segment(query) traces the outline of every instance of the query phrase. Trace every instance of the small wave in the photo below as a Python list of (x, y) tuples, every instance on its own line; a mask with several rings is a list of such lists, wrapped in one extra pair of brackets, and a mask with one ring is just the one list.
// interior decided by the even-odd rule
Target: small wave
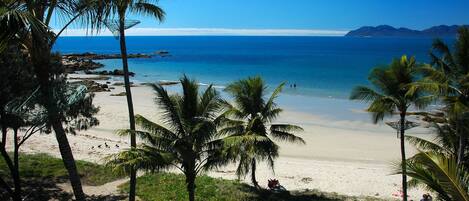
[[(226, 86), (220, 85), (213, 85), (212, 83), (212, 86), (213, 88), (222, 89), (226, 88)], [(198, 83), (199, 86), (208, 86), (211, 84), (203, 83)]]

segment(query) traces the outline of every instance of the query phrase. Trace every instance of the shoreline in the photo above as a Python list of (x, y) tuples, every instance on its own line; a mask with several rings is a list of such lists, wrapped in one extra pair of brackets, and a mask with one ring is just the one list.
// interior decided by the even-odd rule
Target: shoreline
[[(381, 198), (392, 199), (391, 195), (399, 189), (400, 175), (391, 175), (392, 169), (391, 163), (400, 159), (399, 143), (393, 130), (382, 125), (374, 125), (370, 123), (349, 121), (335, 121), (312, 115), (286, 109), (277, 121), (298, 124), (306, 130), (298, 135), (306, 140), (306, 145), (279, 143), (280, 149), (280, 157), (276, 160), (275, 175), (261, 162), (258, 168), (257, 174), (260, 185), (265, 185), (267, 179), (278, 178), (283, 186), (290, 190), (317, 189), (323, 191), (355, 196), (375, 196)], [(114, 135), (115, 130), (128, 126), (126, 101), (125, 97), (109, 95), (124, 91), (123, 86), (113, 86), (112, 91), (95, 93), (94, 105), (101, 107), (96, 117), (100, 120), (100, 125), (85, 131), (81, 131), (75, 136), (69, 134), (69, 141), (76, 159), (94, 162), (103, 163), (102, 158), (108, 155), (129, 147), (128, 138)], [(138, 85), (132, 88), (135, 112), (155, 121), (159, 120), (158, 110), (153, 102), (153, 93), (149, 86)], [(21, 149), (22, 152), (35, 153), (46, 153), (60, 157), (56, 140), (54, 134), (44, 135), (32, 136)], [(228, 179), (237, 179), (234, 174), (235, 166), (232, 164), (218, 170), (206, 173), (210, 176)], [(424, 193), (418, 190), (410, 192), (411, 198), (417, 199)], [(415, 151), (407, 143), (407, 154), (411, 155)], [(109, 144), (110, 148), (97, 148), (98, 145), (103, 145), (105, 141)], [(415, 134), (421, 137), (429, 137), (432, 135), (425, 135)], [(249, 179), (243, 179), (245, 183), (250, 183)], [(408, 134), (414, 134), (413, 129)], [(118, 149), (115, 144), (119, 145)]]

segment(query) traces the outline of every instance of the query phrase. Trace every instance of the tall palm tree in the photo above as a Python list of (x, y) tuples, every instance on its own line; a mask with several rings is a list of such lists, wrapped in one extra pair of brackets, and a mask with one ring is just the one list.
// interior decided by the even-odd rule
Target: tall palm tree
[[(400, 118), (400, 143), (402, 164), (405, 164), (406, 157), (405, 154), (405, 126), (406, 118), (409, 107), (413, 105), (418, 109), (425, 107), (431, 100), (431, 96), (423, 96), (421, 91), (415, 90), (411, 91), (410, 87), (418, 78), (417, 74), (418, 68), (414, 56), (409, 59), (405, 56), (403, 56), (399, 59), (394, 59), (390, 65), (383, 68), (376, 68), (372, 70), (368, 78), (374, 88), (372, 88), (365, 86), (359, 86), (353, 89), (350, 99), (355, 100), (359, 100), (370, 104), (366, 111), (372, 113), (374, 123), (377, 123), (381, 121), (387, 116), (398, 114)], [(407, 188), (406, 167), (402, 165), (402, 181), (403, 199), (407, 201)]]
[[(456, 122), (465, 122), (457, 119), (468, 115), (469, 109), (469, 28), (465, 27), (458, 30), (458, 37), (454, 45), (454, 51), (451, 51), (449, 47), (440, 39), (435, 40), (433, 44), (433, 50), (430, 54), (432, 66), (428, 66), (421, 68), (425, 75), (425, 79), (418, 83), (414, 88), (420, 88), (440, 96), (448, 112)], [(459, 164), (463, 163), (465, 152), (469, 138), (469, 135), (464, 130), (464, 124), (458, 124), (456, 127), (456, 132), (459, 137), (458, 155), (457, 156)]]
[(301, 127), (295, 125), (287, 124), (273, 123), (282, 111), (274, 101), (279, 95), (284, 85), (282, 84), (275, 88), (270, 97), (266, 100), (267, 87), (262, 79), (257, 76), (237, 81), (227, 86), (226, 90), (234, 99), (234, 104), (225, 103), (227, 109), (224, 115), (223, 126), (220, 133), (228, 135), (224, 140), (227, 149), (226, 151), (233, 160), (239, 162), (236, 173), (239, 177), (247, 175), (251, 171), (251, 181), (255, 187), (260, 188), (256, 178), (256, 166), (259, 161), (267, 160), (270, 167), (274, 168), (274, 161), (278, 156), (279, 147), (273, 140), (285, 141), (295, 143), (306, 144), (302, 138), (293, 134), (298, 131), (302, 131)]
[[(7, 44), (13, 42), (23, 47), (29, 53), (43, 98), (40, 104), (44, 106), (47, 110), (48, 120), (55, 132), (56, 137), (65, 167), (67, 170), (74, 194), (77, 200), (85, 200), (85, 195), (83, 191), (73, 155), (66, 135), (66, 131), (63, 126), (64, 115), (59, 105), (61, 101), (57, 95), (55, 90), (57, 86), (63, 84), (65, 79), (62, 72), (56, 71), (63, 68), (52, 65), (52, 48), (58, 38), (65, 29), (75, 22), (95, 28), (99, 28), (99, 20), (102, 13), (99, 12), (101, 7), (97, 0), (47, 0), (43, 1), (29, 0), (4, 0), (0, 2), (0, 25), (2, 28), (0, 31), (0, 51), (4, 51)], [(64, 24), (56, 34), (48, 28), (53, 16), (58, 16), (63, 20)]]
[[(148, 15), (154, 18), (159, 21), (163, 21), (165, 16), (165, 12), (159, 7), (155, 4), (158, 0), (104, 0), (106, 3), (106, 7), (107, 11), (111, 16), (116, 15), (118, 19), (116, 30), (110, 30), (113, 31), (118, 31), (123, 68), (124, 74), (124, 85), (125, 89), (128, 108), (129, 118), (129, 124), (130, 130), (135, 130), (135, 120), (131, 90), (129, 78), (129, 74), (126, 42), (125, 31), (129, 26), (126, 22), (126, 14), (141, 14)], [(130, 171), (130, 184), (129, 201), (135, 201), (136, 177), (136, 171)], [(130, 143), (132, 147), (136, 147), (136, 138), (135, 134), (131, 133), (130, 136)], [(114, 22), (108, 22), (111, 24)]]
[[(429, 190), (436, 192), (439, 200), (454, 201), (452, 200), (465, 201), (469, 201), (469, 172), (464, 167), (457, 164), (457, 160), (454, 156), (450, 156), (440, 153), (431, 151), (427, 152), (421, 151), (411, 158), (407, 160), (405, 164), (407, 171), (405, 174), (412, 178), (409, 182), (409, 187), (422, 186)], [(399, 169), (397, 172), (401, 172)]]
[(162, 124), (154, 122), (140, 115), (136, 115), (136, 123), (142, 130), (135, 131), (128, 129), (118, 132), (124, 135), (137, 134), (145, 143), (139, 147), (135, 147), (117, 154), (113, 155), (108, 158), (108, 165), (112, 166), (117, 170), (121, 170), (130, 171), (134, 169), (153, 171), (174, 167), (183, 172), (186, 178), (187, 189), (190, 201), (195, 200), (195, 181), (197, 176), (200, 172), (222, 164), (220, 156), (223, 144), (217, 132), (217, 120), (222, 108), (222, 102), (219, 95), (211, 85), (204, 92), (199, 94), (199, 88), (196, 81), (184, 77), (180, 80), (183, 91), (181, 95), (177, 94), (171, 95), (160, 85), (152, 85), (156, 95), (155, 102), (161, 109), (163, 118)]

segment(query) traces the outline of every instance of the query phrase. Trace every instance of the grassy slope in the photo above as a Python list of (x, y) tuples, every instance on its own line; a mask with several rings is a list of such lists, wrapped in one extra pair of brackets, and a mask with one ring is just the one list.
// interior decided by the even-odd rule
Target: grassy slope
[[(59, 182), (66, 181), (67, 177), (67, 172), (64, 167), (61, 159), (45, 154), (20, 154), (20, 174), (22, 179), (47, 178), (51, 178)], [(108, 168), (101, 165), (83, 161), (76, 161), (77, 167), (79, 172), (82, 177), (82, 182), (86, 185), (101, 185), (111, 181), (113, 181), (124, 177), (115, 173), (114, 173)], [(0, 159), (0, 175), (3, 178), (9, 178), (9, 171), (2, 157)]]
[[(291, 192), (291, 194), (274, 194), (266, 190), (259, 192), (255, 190), (250, 186), (236, 181), (212, 178), (207, 176), (199, 176), (196, 182), (196, 200), (211, 201), (259, 201), (263, 200), (280, 201), (318, 201), (322, 200), (326, 201), (331, 200), (381, 200), (376, 198), (366, 197), (355, 197), (343, 196), (333, 193), (323, 193), (318, 191), (296, 192)], [(137, 195), (142, 199), (146, 201), (159, 201), (174, 200), (172, 201), (188, 200), (185, 184), (184, 176), (179, 174), (165, 173), (158, 173), (156, 174), (148, 174), (138, 178), (137, 183)], [(128, 184), (124, 184), (121, 188), (123, 191), (128, 192)]]

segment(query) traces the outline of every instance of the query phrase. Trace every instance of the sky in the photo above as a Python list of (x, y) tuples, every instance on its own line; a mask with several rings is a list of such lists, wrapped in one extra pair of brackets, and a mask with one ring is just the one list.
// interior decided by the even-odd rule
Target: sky
[[(397, 27), (405, 27), (413, 29), (423, 29), (437, 25), (469, 24), (469, 0), (288, 0), (159, 0), (158, 5), (166, 11), (166, 20), (160, 23), (151, 18), (134, 15), (129, 15), (127, 19), (136, 19), (142, 22), (130, 31), (130, 35), (258, 35), (344, 35), (347, 31), (367, 25), (373, 26), (385, 24)], [(73, 28), (77, 30), (68, 30), (67, 35), (81, 35), (83, 30)], [(105, 36), (111, 33), (104, 32)]]

